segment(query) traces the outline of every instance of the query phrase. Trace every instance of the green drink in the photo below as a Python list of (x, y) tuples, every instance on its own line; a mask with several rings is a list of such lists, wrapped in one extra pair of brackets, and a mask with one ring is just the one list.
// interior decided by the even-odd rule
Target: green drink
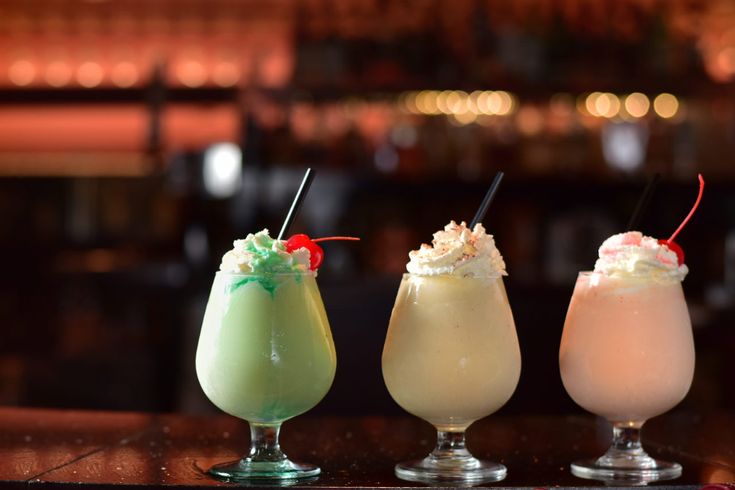
[(277, 436), (282, 422), (309, 410), (323, 398), (332, 384), (336, 366), (335, 350), (327, 318), (315, 278), (317, 273), (307, 268), (309, 252), (287, 252), (282, 241), (270, 239), (265, 231), (235, 242), (235, 249), (224, 256), (221, 270), (215, 276), (203, 321), (196, 357), (196, 370), (200, 384), (208, 398), (223, 411), (248, 421), (251, 427), (251, 449), (248, 456), (236, 462), (218, 465), (209, 470), (212, 475), (230, 481), (257, 479), (294, 479), (318, 475), (320, 471), (317, 466), (293, 463), (281, 452)]
[(335, 374), (336, 356), (328, 322), (313, 272), (264, 275), (218, 272), (215, 277), (203, 322), (196, 358), (197, 373), (201, 385), (210, 400), (219, 408), (232, 415), (252, 422), (266, 424), (279, 423), (309, 410), (323, 398), (331, 386)]

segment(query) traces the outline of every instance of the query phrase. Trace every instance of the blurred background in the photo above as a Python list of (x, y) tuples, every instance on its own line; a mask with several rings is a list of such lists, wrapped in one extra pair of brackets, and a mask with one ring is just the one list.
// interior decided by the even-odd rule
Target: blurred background
[(623, 230), (647, 181), (658, 172), (663, 178), (640, 225), (645, 234), (666, 238), (678, 226), (697, 196), (697, 172), (704, 174), (708, 186), (700, 209), (679, 239), (691, 271), (684, 284), (693, 323), (698, 356), (694, 385), (681, 410), (735, 409), (735, 161), (735, 2), (727, 0), (402, 0), (26, 0), (0, 0), (0, 333), (0, 405), (195, 412), (214, 411), (196, 383), (193, 358), (207, 294), (220, 258), (235, 239), (267, 226), (276, 234), (306, 167), (318, 174), (293, 230), (316, 236), (337, 234), (363, 237), (360, 243), (328, 243), (319, 279), (338, 353), (338, 373), (332, 389), (315, 414), (401, 414), (383, 386), (379, 358), (392, 305), (408, 253), (451, 219), (470, 220), (497, 170), (507, 176), (484, 224), (494, 236), (508, 266), (507, 288), (523, 353), (521, 384), (504, 413), (565, 413), (581, 410), (567, 397), (559, 378), (557, 356), (564, 318), (577, 271), (591, 268), (603, 238)]

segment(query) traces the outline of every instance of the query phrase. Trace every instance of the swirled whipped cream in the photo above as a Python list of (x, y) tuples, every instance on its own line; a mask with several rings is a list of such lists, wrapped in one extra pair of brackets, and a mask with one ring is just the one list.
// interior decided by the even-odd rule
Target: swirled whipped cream
[(431, 275), (448, 274), (466, 276), (483, 276), (506, 275), (505, 264), (501, 255), (497, 249), (492, 235), (486, 234), (484, 227), (478, 223), (471, 231), (463, 221), (459, 224), (452, 220), (443, 230), (434, 233), (432, 245), (422, 244), (420, 248), (409, 253), (410, 261), (407, 265), (407, 270), (413, 274), (424, 275)]
[(310, 260), (310, 252), (305, 248), (300, 248), (289, 253), (286, 249), (284, 241), (271, 238), (266, 228), (254, 234), (248, 234), (246, 238), (233, 241), (233, 249), (225, 253), (221, 260), (220, 271), (239, 273), (265, 273), (288, 272), (305, 272), (309, 270)]
[(605, 240), (599, 249), (599, 258), (595, 264), (595, 271), (614, 276), (632, 276), (636, 277), (647, 276), (662, 279), (683, 280), (688, 272), (686, 264), (679, 265), (677, 255), (665, 244), (660, 244), (657, 239), (646, 236), (636, 231), (631, 231), (614, 235)]

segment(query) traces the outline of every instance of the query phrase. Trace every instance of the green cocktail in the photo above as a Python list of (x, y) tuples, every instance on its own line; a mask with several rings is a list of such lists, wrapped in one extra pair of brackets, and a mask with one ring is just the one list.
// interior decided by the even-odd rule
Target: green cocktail
[[(202, 326), (196, 357), (196, 368), (199, 381), (208, 398), (223, 411), (248, 421), (251, 427), (251, 450), (249, 455), (239, 461), (216, 466), (209, 471), (215, 476), (233, 481), (257, 478), (278, 479), (292, 479), (318, 475), (319, 467), (290, 462), (278, 447), (278, 433), (282, 422), (307, 411), (317, 404), (329, 390), (335, 374), (336, 356), (328, 322), (313, 270), (299, 270), (298, 264), (288, 262), (261, 272), (216, 272)], [(279, 243), (272, 241), (267, 245), (283, 256)]]
[(211, 401), (225, 412), (251, 422), (267, 424), (279, 423), (307, 411), (322, 399), (330, 388), (335, 372), (336, 358), (328, 322), (313, 272), (268, 275), (240, 274), (218, 272), (215, 277), (203, 323), (196, 358), (196, 367), (201, 386)]

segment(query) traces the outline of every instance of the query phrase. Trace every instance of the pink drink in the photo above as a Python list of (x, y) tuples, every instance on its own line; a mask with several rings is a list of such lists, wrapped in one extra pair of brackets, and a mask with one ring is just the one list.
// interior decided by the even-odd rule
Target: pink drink
[(565, 388), (575, 402), (590, 412), (603, 416), (611, 422), (623, 422), (640, 426), (645, 420), (665, 412), (681, 401), (689, 390), (693, 377), (695, 354), (690, 320), (680, 281), (676, 279), (645, 276), (616, 277), (594, 272), (584, 272), (579, 274), (568, 311), (560, 346), (560, 371)]
[(702, 197), (704, 182), (700, 174), (699, 195), (691, 211), (676, 231), (666, 240), (645, 236), (640, 231), (630, 231), (611, 236), (600, 246), (594, 272), (581, 272), (578, 277), (567, 314), (560, 346), (560, 371), (565, 388), (575, 402), (590, 412), (605, 417), (613, 426), (612, 444), (605, 454), (599, 458), (576, 461), (571, 464), (571, 472), (579, 477), (640, 485), (653, 481), (677, 478), (683, 473), (679, 463), (653, 459), (645, 452), (640, 442), (640, 429), (646, 420), (665, 412), (680, 402), (689, 390), (693, 377), (695, 354), (690, 320), (681, 285), (688, 272), (683, 251), (673, 240), (691, 217)]

